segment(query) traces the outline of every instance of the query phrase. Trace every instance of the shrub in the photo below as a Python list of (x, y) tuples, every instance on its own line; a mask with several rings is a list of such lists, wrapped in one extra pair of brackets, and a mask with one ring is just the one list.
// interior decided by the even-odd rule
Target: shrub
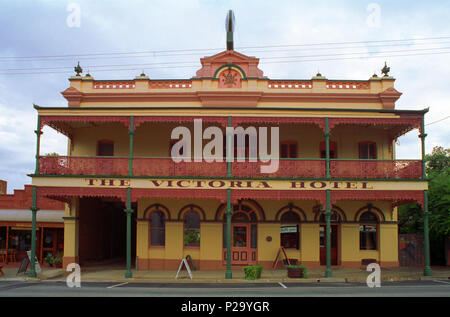
[(245, 279), (250, 280), (255, 280), (260, 278), (261, 277), (261, 273), (263, 268), (262, 265), (254, 265), (250, 266), (245, 266), (244, 269), (245, 275)]

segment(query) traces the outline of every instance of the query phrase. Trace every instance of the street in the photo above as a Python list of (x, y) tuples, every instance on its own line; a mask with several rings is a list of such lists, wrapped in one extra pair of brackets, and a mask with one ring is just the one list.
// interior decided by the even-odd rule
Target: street
[(207, 284), (181, 283), (177, 284), (169, 283), (140, 283), (88, 282), (82, 283), (80, 288), (70, 288), (62, 281), (25, 282), (21, 281), (0, 281), (0, 297), (126, 297), (450, 297), (450, 280), (431, 280), (424, 281), (383, 282), (379, 288), (370, 288), (364, 283), (304, 283), (232, 284)]

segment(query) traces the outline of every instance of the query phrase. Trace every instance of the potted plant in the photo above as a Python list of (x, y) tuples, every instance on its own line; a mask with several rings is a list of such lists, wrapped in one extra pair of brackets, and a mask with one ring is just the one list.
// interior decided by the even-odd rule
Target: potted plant
[(290, 278), (306, 278), (307, 276), (307, 270), (306, 266), (302, 265), (289, 265), (287, 266), (288, 276)]
[(63, 255), (62, 253), (58, 253), (54, 258), (53, 256), (53, 262), (57, 268), (62, 268), (62, 259)]
[(261, 277), (262, 267), (263, 269), (262, 265), (252, 265), (250, 266), (246, 266), (244, 267), (245, 277), (246, 280), (256, 280), (260, 278)]
[(50, 253), (49, 252), (46, 256), (45, 261), (50, 267), (53, 267), (54, 262), (54, 258), (52, 254)]

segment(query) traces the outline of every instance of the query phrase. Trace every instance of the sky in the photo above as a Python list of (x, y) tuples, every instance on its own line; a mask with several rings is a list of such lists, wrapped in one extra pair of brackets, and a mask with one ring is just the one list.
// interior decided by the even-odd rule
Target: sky
[[(137, 1), (62, 1), (14, 1), (0, 0), (0, 179), (7, 180), (9, 194), (32, 181), (26, 174), (34, 172), (35, 161), (37, 113), (32, 105), (65, 107), (67, 102), (60, 93), (70, 86), (68, 78), (74, 74), (73, 67), (78, 63), (96, 79), (132, 79), (143, 71), (152, 79), (190, 79), (200, 67), (200, 58), (226, 50), (225, 18), (227, 11), (233, 9), (236, 20), (234, 40), (235, 50), (250, 56), (261, 58), (259, 67), (270, 79), (309, 79), (318, 72), (330, 79), (368, 80), (375, 72), (380, 76), (385, 60), (391, 70), (390, 75), (396, 78), (395, 88), (403, 94), (396, 104), (397, 109), (430, 109), (426, 116), (426, 152), (430, 153), (434, 146), (450, 147), (450, 93), (448, 75), (450, 71), (450, 2), (438, 1), (260, 1), (243, 0), (235, 1), (191, 0)], [(399, 138), (396, 148), (397, 158), (416, 159), (421, 158), (419, 133), (415, 130)], [(66, 154), (66, 137), (45, 126), (41, 142), (41, 155), (54, 152)]]

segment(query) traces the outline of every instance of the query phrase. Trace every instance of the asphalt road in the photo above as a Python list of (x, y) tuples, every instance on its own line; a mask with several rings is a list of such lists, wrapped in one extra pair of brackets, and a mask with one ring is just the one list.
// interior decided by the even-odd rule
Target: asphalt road
[(450, 297), (450, 280), (423, 281), (385, 282), (378, 288), (369, 288), (366, 284), (360, 283), (303, 283), (239, 284), (192, 284), (188, 283), (172, 284), (124, 283), (102, 282), (89, 282), (81, 283), (81, 288), (69, 288), (65, 282), (57, 281), (28, 282), (20, 281), (0, 281), (0, 297), (126, 297), (238, 297), (362, 297)]

